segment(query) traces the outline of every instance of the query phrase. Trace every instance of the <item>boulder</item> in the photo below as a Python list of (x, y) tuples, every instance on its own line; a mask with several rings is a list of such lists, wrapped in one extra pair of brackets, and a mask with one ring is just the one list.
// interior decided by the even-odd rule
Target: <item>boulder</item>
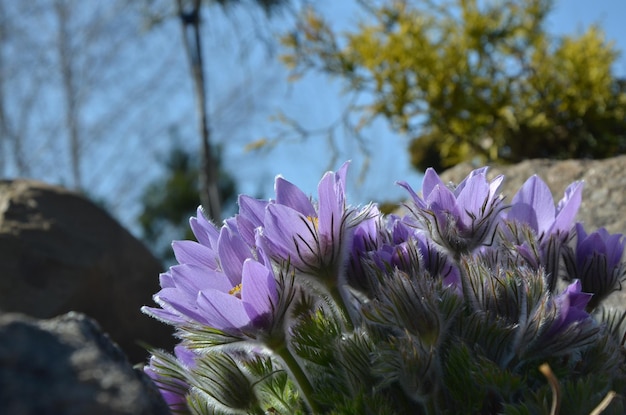
[(0, 413), (15, 415), (80, 415), (84, 414), (99, 415), (166, 415), (171, 413), (153, 382), (141, 370), (133, 368), (119, 347), (112, 342), (95, 321), (82, 314), (73, 312), (50, 320), (37, 320), (23, 314), (11, 313), (0, 315)]
[(171, 328), (142, 314), (139, 307), (153, 304), (151, 297), (159, 288), (157, 278), (163, 267), (146, 247), (113, 219), (107, 212), (82, 196), (62, 188), (28, 180), (0, 181), (0, 310), (7, 312), (20, 312), (39, 318), (49, 318), (71, 311), (80, 311), (96, 319), (103, 328), (122, 348), (133, 362), (146, 361), (148, 354), (138, 341), (157, 347), (172, 349), (174, 342)]

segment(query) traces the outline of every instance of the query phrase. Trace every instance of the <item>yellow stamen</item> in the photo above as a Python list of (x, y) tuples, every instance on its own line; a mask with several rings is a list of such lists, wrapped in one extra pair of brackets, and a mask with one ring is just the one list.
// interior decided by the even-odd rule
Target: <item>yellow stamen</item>
[(313, 223), (315, 229), (317, 230), (318, 228), (319, 222), (319, 218), (317, 217), (307, 216), (307, 219), (312, 223)]
[(233, 287), (229, 292), (229, 294), (237, 296), (240, 294), (242, 286), (242, 284), (241, 283)]

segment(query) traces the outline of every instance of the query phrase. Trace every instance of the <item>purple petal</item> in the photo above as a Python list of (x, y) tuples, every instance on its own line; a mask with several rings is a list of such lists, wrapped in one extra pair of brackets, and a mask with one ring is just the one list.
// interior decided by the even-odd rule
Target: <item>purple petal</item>
[(260, 200), (250, 197), (246, 195), (240, 195), (238, 199), (239, 209), (239, 214), (246, 217), (256, 226), (254, 227), (262, 225), (265, 212), (265, 209), (268, 204), (268, 202), (264, 200)]
[(408, 227), (406, 223), (397, 217), (396, 219), (393, 219), (393, 224), (391, 229), (392, 235), (392, 243), (398, 244), (407, 241), (410, 237), (412, 235), (413, 229)]
[(160, 321), (164, 322), (168, 324), (181, 324), (186, 323), (189, 319), (182, 318), (179, 313), (173, 311), (169, 311), (163, 308), (157, 308), (145, 306), (141, 307), (142, 312)]
[(208, 221), (204, 215), (202, 207), (198, 207), (196, 217), (192, 217), (190, 220), (190, 226), (197, 240), (202, 244), (211, 248), (215, 247), (216, 242), (219, 235), (219, 231), (217, 227), (212, 223)]
[(441, 185), (438, 185), (434, 187), (432, 192), (430, 193), (426, 202), (427, 207), (437, 211), (447, 212), (452, 214), (458, 218), (459, 216), (459, 210), (456, 198), (451, 190), (445, 186)]
[(428, 198), (428, 195), (434, 190), (437, 185), (445, 187), (445, 185), (436, 172), (433, 168), (428, 168), (425, 172), (422, 183), (422, 194), (424, 199)]
[(164, 376), (160, 373), (154, 370), (154, 367), (158, 367), (160, 364), (153, 355), (150, 360), (150, 366), (144, 367), (144, 371), (155, 383), (158, 387), (161, 395), (168, 406), (172, 411), (177, 410), (184, 410), (187, 408), (184, 390), (189, 389), (189, 385), (178, 379), (172, 380), (170, 379), (166, 382), (173, 382), (180, 386), (180, 391), (176, 390), (177, 391), (171, 390), (172, 386), (166, 384)]
[[(527, 224), (534, 226), (532, 219), (536, 219), (536, 230), (539, 235), (547, 232), (554, 222), (555, 216), (555, 212), (554, 201), (550, 190), (546, 184), (536, 175), (534, 175), (526, 181), (514, 197), (512, 201), (513, 206), (508, 214), (508, 219), (514, 219)], [(524, 204), (529, 206), (534, 212), (534, 218), (533, 213), (525, 206), (522, 208), (515, 208), (515, 204)]]
[(251, 252), (249, 247), (243, 240), (239, 234), (230, 229), (223, 227), (218, 240), (218, 250), (221, 268), (228, 277), (233, 287), (237, 285), (241, 282), (242, 269), (243, 264), (246, 259), (251, 257)]
[(344, 185), (335, 174), (329, 172), (324, 175), (318, 186), (319, 202), (318, 223), (318, 233), (326, 237), (327, 241), (335, 240), (338, 244), (338, 238), (342, 224), (342, 219), (345, 212), (345, 202)]
[(216, 252), (207, 246), (193, 241), (183, 240), (181, 241), (176, 241), (172, 242), (172, 246), (176, 259), (179, 264), (190, 264), (204, 266), (213, 269), (217, 269)]
[(580, 310), (584, 310), (589, 301), (594, 294), (582, 292), (581, 281), (577, 280), (568, 286), (566, 293), (569, 299), (569, 306)]
[(254, 246), (256, 229), (263, 225), (263, 221), (265, 214), (265, 209), (268, 203), (267, 201), (255, 199), (241, 194), (239, 197), (239, 213), (236, 217), (238, 228), (242, 238), (249, 246)]
[(626, 242), (622, 238), (622, 234), (610, 234), (605, 228), (601, 228), (591, 234), (587, 235), (582, 224), (576, 223), (577, 243), (576, 249), (577, 257), (577, 262), (580, 268), (587, 257), (591, 256), (595, 252), (606, 256), (608, 269), (610, 270), (618, 266), (622, 258)]
[(191, 350), (179, 344), (174, 349), (174, 353), (178, 360), (187, 368), (191, 368), (195, 367), (196, 363), (197, 354)]
[(335, 175), (337, 176), (339, 182), (341, 182), (345, 188), (348, 169), (351, 163), (351, 161), (347, 161), (343, 163), (343, 165), (336, 171)]
[(569, 285), (565, 291), (560, 295), (558, 299), (562, 300), (561, 305), (561, 312), (565, 314), (565, 318), (563, 321), (563, 325), (567, 325), (572, 323), (589, 317), (589, 314), (584, 310), (593, 295), (593, 294), (581, 292), (581, 282), (578, 280)]
[(197, 299), (198, 306), (204, 317), (210, 326), (217, 329), (225, 331), (229, 331), (233, 329), (240, 329), (250, 324), (250, 319), (245, 311), (242, 301), (233, 295), (215, 290), (207, 290), (199, 293)]
[(309, 256), (311, 254), (316, 254), (312, 251), (318, 246), (315, 240), (317, 236), (314, 223), (298, 212), (286, 206), (277, 204), (268, 206), (265, 223), (264, 234), (268, 247), (274, 256), (278, 256), (283, 259), (291, 258), (291, 262), (295, 264), (301, 265), (297, 247), (300, 249), (301, 255)]
[(626, 243), (626, 239), (623, 239), (623, 234), (614, 234), (610, 235), (606, 238), (607, 254), (608, 263), (611, 268), (618, 266), (621, 261), (625, 247)]
[(467, 217), (467, 213), (471, 213), (478, 217), (481, 217), (481, 208), (487, 198), (488, 200), (490, 193), (490, 187), (484, 176), (475, 176), (465, 182), (467, 183), (459, 194), (458, 193), (456, 204), (458, 205), (459, 211), (463, 213), (466, 219), (464, 222), (469, 225), (471, 222), (471, 218)]
[(476, 169), (470, 172), (456, 187), (454, 193), (458, 197), (465, 188), (470, 181), (475, 181), (477, 177), (482, 177), (482, 181), (487, 182), (486, 175), (488, 167), (481, 167), (483, 168)]
[(187, 264), (171, 267), (170, 272), (176, 288), (187, 295), (191, 298), (195, 298), (199, 291), (209, 288), (227, 292), (235, 285), (231, 283), (225, 274), (217, 271), (195, 265)]
[(533, 207), (527, 203), (518, 202), (512, 205), (506, 214), (506, 219), (512, 221), (516, 221), (520, 223), (526, 224), (536, 232), (538, 233), (539, 226), (538, 223), (537, 215)]
[(175, 284), (171, 275), (169, 272), (165, 272), (167, 273), (161, 273), (159, 276), (160, 287), (163, 288), (171, 288), (175, 287)]
[(404, 181), (398, 181), (395, 183), (406, 189), (409, 193), (413, 200), (417, 206), (418, 207), (425, 210), (426, 206), (424, 200), (418, 195), (408, 183)]
[(587, 236), (587, 234), (584, 227), (582, 223), (578, 222), (575, 226), (578, 243), (582, 242)]
[(607, 248), (605, 242), (599, 233), (594, 232), (581, 241), (577, 245), (577, 256), (581, 257), (580, 259), (590, 256), (595, 252), (602, 254), (606, 254)]
[(490, 189), (490, 193), (491, 197), (497, 196), (499, 192), (501, 186), (504, 180), (504, 175), (499, 175), (493, 179), (490, 183), (489, 185)]
[(208, 324), (208, 322), (203, 314), (199, 313), (195, 299), (191, 298), (177, 289), (171, 288), (161, 289), (154, 297), (154, 300), (163, 308), (170, 308), (182, 316), (186, 316), (190, 319), (204, 324)]
[(315, 209), (307, 195), (295, 185), (279, 176), (275, 180), (276, 203), (287, 206), (297, 211), (306, 216), (316, 216)]
[(242, 280), (241, 298), (244, 303), (244, 308), (253, 322), (261, 316), (269, 313), (272, 309), (272, 304), (276, 304), (278, 299), (277, 288), (273, 273), (263, 265), (253, 260), (247, 260), (244, 264), (244, 272)]
[(571, 228), (572, 224), (580, 206), (582, 199), (583, 182), (579, 181), (573, 183), (566, 189), (564, 198), (559, 202), (556, 216), (554, 223), (549, 233), (562, 232), (568, 232)]

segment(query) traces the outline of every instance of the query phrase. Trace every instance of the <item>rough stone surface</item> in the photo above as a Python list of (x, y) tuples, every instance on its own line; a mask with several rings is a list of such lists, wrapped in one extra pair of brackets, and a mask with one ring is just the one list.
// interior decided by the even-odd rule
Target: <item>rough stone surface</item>
[(103, 328), (122, 348), (133, 362), (145, 361), (148, 355), (138, 340), (154, 346), (171, 349), (174, 342), (170, 328), (142, 314), (139, 307), (153, 304), (151, 297), (158, 289), (158, 276), (162, 269), (161, 264), (143, 245), (103, 210), (85, 198), (62, 188), (28, 180), (0, 181), (0, 310), (7, 312), (20, 312), (39, 318), (49, 318), (71, 311), (80, 311), (96, 319)]
[(100, 329), (96, 322), (82, 314), (71, 313), (48, 320), (37, 320), (22, 314), (9, 313), (0, 315), (0, 413), (16, 415), (165, 415), (170, 413), (155, 386), (143, 372), (133, 368), (119, 347), (113, 343)]
[[(602, 160), (569, 160), (561, 161), (540, 159), (525, 161), (515, 165), (507, 166), (493, 166), (488, 173), (489, 179), (500, 174), (505, 174), (505, 181), (502, 188), (503, 194), (507, 196), (506, 200), (510, 201), (517, 191), (528, 178), (536, 174), (546, 182), (552, 191), (556, 202), (561, 199), (567, 186), (575, 180), (581, 180), (585, 182), (581, 207), (578, 213), (577, 220), (583, 223), (587, 231), (591, 232), (601, 227), (605, 227), (609, 232), (626, 234), (626, 155)], [(440, 176), (444, 182), (458, 183), (472, 170), (477, 167), (468, 163), (464, 163), (441, 173)], [(626, 285), (622, 290), (614, 293), (605, 302), (606, 306), (613, 307), (626, 308)]]
[[(502, 173), (506, 177), (502, 189), (509, 202), (516, 192), (529, 177), (536, 174), (544, 180), (551, 189), (556, 201), (563, 197), (563, 192), (570, 183), (577, 180), (584, 180), (583, 200), (576, 220), (583, 222), (587, 230), (591, 231), (603, 226), (610, 232), (626, 233), (626, 155), (602, 160), (569, 160), (561, 161), (542, 159), (525, 161), (515, 165), (507, 166), (492, 166), (487, 176), (491, 178)], [(477, 167), (467, 163), (463, 163), (441, 173), (440, 177), (446, 182), (458, 183), (472, 170)]]

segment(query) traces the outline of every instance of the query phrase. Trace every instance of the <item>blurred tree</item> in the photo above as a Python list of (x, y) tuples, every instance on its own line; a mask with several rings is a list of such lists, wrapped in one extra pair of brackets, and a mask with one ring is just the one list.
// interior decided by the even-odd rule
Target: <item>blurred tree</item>
[(89, 194), (115, 193), (116, 202), (125, 197), (127, 182), (115, 187), (110, 178), (118, 174), (125, 176), (134, 173), (131, 163), (119, 163), (126, 153), (133, 151), (133, 146), (145, 149), (143, 139), (152, 139), (155, 130), (165, 128), (164, 117), (155, 118), (155, 101), (169, 95), (171, 54), (158, 38), (151, 39), (154, 46), (148, 46), (140, 28), (140, 15), (130, 0), (112, 0), (105, 2), (88, 2), (80, 0), (33, 0), (26, 2), (0, 0), (0, 175), (33, 177), (62, 184), (80, 191), (86, 190)]
[(580, 36), (555, 37), (548, 34), (544, 26), (553, 5), (552, 0), (508, 0), (504, 1), (456, 0), (387, 1), (359, 0), (368, 18), (361, 20), (356, 30), (340, 35), (317, 13), (310, 9), (304, 12), (300, 27), (284, 36), (282, 41), (288, 50), (282, 59), (291, 68), (296, 79), (308, 71), (316, 71), (344, 79), (346, 90), (360, 96), (347, 111), (360, 114), (359, 129), (380, 115), (388, 120), (394, 129), (411, 137), (409, 148), (413, 165), (422, 170), (429, 166), (441, 169), (463, 161), (513, 163), (529, 158), (545, 157), (554, 158), (602, 158), (626, 152), (626, 83), (612, 75), (611, 67), (619, 55), (612, 42), (607, 42), (600, 28), (592, 27)]
[[(163, 161), (165, 172), (163, 176), (155, 180), (146, 187), (142, 199), (143, 210), (138, 219), (142, 232), (142, 238), (158, 257), (167, 265), (173, 263), (173, 253), (170, 245), (172, 240), (179, 239), (195, 240), (187, 221), (191, 216), (195, 216), (197, 207), (200, 203), (198, 191), (198, 185), (200, 165), (200, 158), (197, 154), (188, 152), (179, 146), (174, 146), (167, 154)], [(219, 147), (212, 152), (216, 155), (218, 178), (217, 182), (220, 199), (227, 210), (233, 210), (237, 198), (236, 184), (232, 176), (221, 168), (221, 151)]]
[[(190, 73), (193, 84), (200, 141), (201, 167), (198, 171), (199, 175), (199, 182), (200, 198), (209, 218), (219, 222), (222, 216), (221, 202), (219, 197), (217, 164), (212, 150), (211, 125), (209, 118), (207, 84), (205, 78), (207, 70), (203, 53), (202, 40), (202, 9), (204, 5), (208, 6), (217, 5), (226, 8), (238, 5), (248, 6), (247, 3), (260, 8), (268, 15), (281, 8), (285, 7), (291, 0), (257, 0), (246, 2), (240, 0), (175, 0), (175, 13), (181, 24), (183, 45), (189, 62)], [(153, 24), (164, 19), (170, 12), (164, 11), (162, 4), (154, 0), (147, 0), (146, 5), (149, 18)], [(208, 65), (216, 63), (212, 62)]]
[[(86, 1), (82, 0), (0, 0), (0, 177), (29, 177), (73, 188), (98, 199), (105, 199), (113, 214), (132, 230), (139, 232), (136, 220), (144, 186), (159, 173), (152, 158), (169, 147), (166, 136), (167, 126), (174, 124), (193, 129), (193, 99), (191, 83), (187, 86), (185, 58), (179, 37), (180, 29), (175, 0), (154, 0), (162, 6), (168, 5), (171, 19), (156, 30), (146, 30), (145, 2), (133, 0)], [(210, 113), (215, 134), (213, 144), (248, 140), (253, 126), (264, 113), (278, 77), (258, 56), (258, 48), (237, 61), (240, 43), (258, 39), (253, 25), (265, 26), (259, 15), (265, 14), (264, 9), (255, 7), (233, 9), (232, 18), (243, 28), (239, 30), (220, 14), (212, 15), (210, 32), (215, 41), (204, 43), (205, 50), (214, 61), (219, 62), (212, 74), (226, 73), (212, 92)], [(229, 34), (225, 43), (217, 34)], [(197, 139), (185, 130), (185, 136)]]

